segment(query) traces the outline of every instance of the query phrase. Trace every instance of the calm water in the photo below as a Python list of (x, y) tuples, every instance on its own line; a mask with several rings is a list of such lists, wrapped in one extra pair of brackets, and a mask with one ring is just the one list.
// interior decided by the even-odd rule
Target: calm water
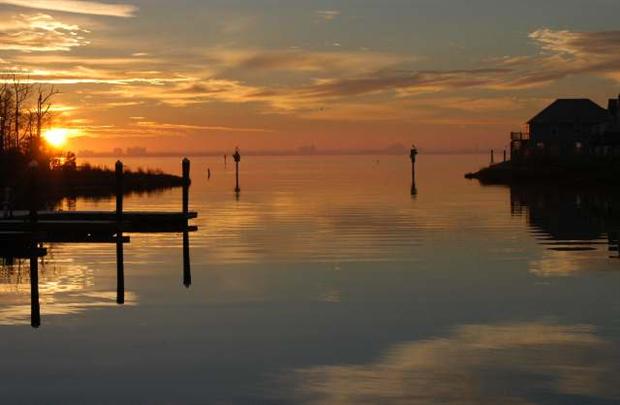
[[(417, 196), (410, 196), (409, 159), (385, 156), (286, 158), (247, 157), (242, 160), (241, 197), (235, 199), (232, 165), (225, 170), (221, 158), (193, 159), (192, 209), (199, 212), (198, 231), (190, 236), (193, 284), (189, 290), (182, 286), (182, 238), (178, 235), (134, 235), (125, 249), (126, 305), (116, 306), (116, 259), (114, 245), (52, 245), (40, 272), (42, 328), (31, 329), (28, 262), (4, 265), (0, 274), (0, 397), (3, 403), (355, 403), (554, 404), (577, 403), (608, 404), (620, 402), (620, 270), (616, 231), (620, 229), (620, 200), (601, 192), (532, 188), (485, 187), (463, 179), (463, 173), (484, 164), (486, 156), (419, 156)], [(179, 210), (180, 189), (156, 195), (128, 197), (128, 210)], [(129, 166), (158, 167), (179, 173), (181, 159), (127, 159)], [(112, 209), (112, 201), (65, 202), (79, 209)], [(206, 168), (210, 167), (214, 176), (207, 182)]]

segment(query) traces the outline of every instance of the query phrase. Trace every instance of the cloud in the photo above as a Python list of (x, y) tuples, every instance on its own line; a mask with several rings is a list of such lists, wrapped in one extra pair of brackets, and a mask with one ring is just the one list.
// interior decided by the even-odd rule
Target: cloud
[(139, 128), (144, 128), (160, 130), (185, 131), (194, 131), (198, 130), (203, 131), (238, 132), (255, 133), (259, 133), (274, 132), (266, 129), (260, 128), (237, 127), (205, 125), (197, 125), (165, 123), (161, 122), (140, 120), (136, 124)]
[(0, 21), (0, 50), (9, 51), (34, 52), (68, 51), (74, 48), (87, 45), (89, 43), (82, 35), (89, 32), (76, 25), (66, 24), (57, 20), (47, 14), (23, 15), (14, 16), (11, 20)]
[(581, 59), (587, 55), (604, 56), (613, 57), (612, 53), (618, 53), (620, 50), (620, 31), (579, 32), (573, 32), (566, 30), (553, 30), (545, 28), (533, 32), (528, 36), (537, 42), (543, 50), (558, 54), (571, 55)]
[[(5, 66), (0, 69), (0, 76), (16, 76), (21, 77), (23, 83), (33, 83), (63, 85), (94, 84), (111, 85), (134, 85), (138, 84), (152, 86), (162, 86), (169, 83), (191, 82), (192, 78), (184, 75), (153, 70), (131, 68), (123, 65), (113, 66), (106, 66), (105, 62), (99, 66), (85, 63), (82, 65), (53, 67), (45, 68), (15, 66)], [(0, 82), (13, 80), (0, 77)]]
[(74, 13), (118, 17), (133, 17), (137, 10), (136, 6), (124, 4), (112, 4), (93, 1), (67, 0), (0, 0), (0, 4), (4, 4), (27, 8)]
[[(620, 80), (620, 31), (596, 32), (576, 32), (539, 29), (528, 35), (541, 51), (534, 54), (484, 60), (475, 68), (453, 69), (420, 69), (418, 64), (428, 62), (415, 55), (383, 52), (336, 49), (329, 51), (290, 49), (209, 48), (190, 52), (175, 51), (171, 54), (134, 47), (115, 55), (85, 58), (76, 55), (18, 54), (4, 60), (0, 68), (5, 73), (27, 76), (31, 82), (50, 83), (61, 85), (82, 85), (86, 94), (99, 98), (102, 106), (128, 106), (147, 102), (175, 107), (211, 103), (253, 104), (252, 108), (256, 113), (287, 114), (310, 120), (405, 120), (429, 123), (452, 122), (475, 124), (499, 123), (517, 103), (513, 99), (522, 98), (516, 92), (545, 86), (572, 75), (593, 75)], [(82, 36), (87, 32), (78, 26), (64, 24), (40, 14), (37, 19), (23, 19), (0, 23), (0, 47), (24, 50), (67, 50), (88, 44)], [(30, 35), (18, 36), (17, 32), (42, 32), (34, 40)]]
[(270, 133), (275, 131), (262, 128), (240, 127), (221, 125), (199, 125), (172, 123), (145, 120), (144, 117), (130, 117), (130, 122), (126, 125), (121, 126), (111, 125), (100, 126), (96, 125), (88, 125), (88, 123), (75, 122), (75, 126), (80, 129), (83, 137), (105, 135), (107, 139), (114, 138), (124, 138), (128, 137), (137, 138), (149, 138), (167, 136), (177, 137), (178, 136), (211, 133), (222, 134), (245, 133)]
[(259, 88), (247, 85), (239, 81), (215, 78), (195, 79), (188, 78), (187, 80), (162, 82), (160, 86), (149, 86), (142, 83), (122, 83), (107, 91), (98, 93), (108, 96), (126, 100), (149, 100), (172, 106), (179, 107), (195, 104), (214, 102), (237, 103), (244, 103), (256, 101), (265, 101), (252, 96), (259, 92)]
[(554, 30), (546, 28), (541, 28), (529, 34), (529, 38), (539, 47), (542, 52), (536, 55), (504, 58), (501, 63), (505, 66), (517, 69), (518, 75), (506, 84), (505, 89), (547, 85), (571, 76), (582, 75), (593, 75), (620, 81), (620, 31), (579, 32), (566, 30)]
[(341, 12), (337, 10), (320, 10), (315, 12), (316, 15), (322, 20), (326, 21), (330, 21), (334, 20), (341, 15)]
[[(618, 371), (618, 352), (611, 343), (596, 336), (592, 327), (584, 325), (568, 326), (550, 324), (542, 322), (498, 325), (472, 325), (459, 328), (451, 336), (401, 344), (390, 350), (386, 355), (374, 362), (358, 365), (322, 366), (298, 370), (293, 375), (294, 387), (292, 395), (295, 401), (320, 404), (381, 403), (434, 404), (474, 404), (483, 403), (526, 404), (533, 403), (530, 394), (544, 392), (559, 399), (571, 396), (584, 400), (588, 398), (620, 400), (620, 390), (615, 382)], [(292, 377), (283, 377), (287, 383)]]
[(372, 71), (415, 62), (415, 57), (384, 53), (363, 51), (342, 51), (322, 52), (297, 49), (298, 50), (238, 51), (233, 54), (223, 55), (224, 60), (228, 59), (232, 63), (236, 64), (238, 68), (247, 69), (251, 71), (280, 71), (303, 72), (325, 72), (340, 73), (348, 75)]

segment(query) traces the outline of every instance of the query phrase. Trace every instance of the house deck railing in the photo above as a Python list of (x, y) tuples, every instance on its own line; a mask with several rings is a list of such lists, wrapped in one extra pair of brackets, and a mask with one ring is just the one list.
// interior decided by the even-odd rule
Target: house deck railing
[(530, 134), (526, 132), (511, 132), (511, 141), (526, 141), (530, 139)]

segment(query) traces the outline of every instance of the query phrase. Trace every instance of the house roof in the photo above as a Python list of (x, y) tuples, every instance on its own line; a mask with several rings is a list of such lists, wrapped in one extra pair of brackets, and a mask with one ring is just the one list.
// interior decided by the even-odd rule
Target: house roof
[(595, 123), (608, 121), (610, 116), (608, 111), (592, 101), (588, 99), (558, 99), (530, 120), (528, 124), (537, 123), (575, 123), (579, 122), (584, 123)]

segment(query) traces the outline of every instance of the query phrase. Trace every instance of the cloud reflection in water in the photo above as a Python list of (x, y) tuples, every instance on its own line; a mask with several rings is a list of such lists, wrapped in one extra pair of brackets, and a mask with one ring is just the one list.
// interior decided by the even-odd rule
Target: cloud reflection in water
[(377, 361), (361, 365), (321, 366), (297, 370), (294, 374), (295, 387), (294, 398), (312, 403), (329, 404), (387, 403), (426, 404), (438, 403), (447, 404), (523, 404), (536, 403), (535, 395), (556, 395), (561, 397), (594, 398), (620, 401), (618, 354), (611, 343), (595, 335), (594, 328), (586, 325), (567, 326), (535, 322), (498, 325), (475, 325), (459, 327), (451, 336), (396, 345)]

